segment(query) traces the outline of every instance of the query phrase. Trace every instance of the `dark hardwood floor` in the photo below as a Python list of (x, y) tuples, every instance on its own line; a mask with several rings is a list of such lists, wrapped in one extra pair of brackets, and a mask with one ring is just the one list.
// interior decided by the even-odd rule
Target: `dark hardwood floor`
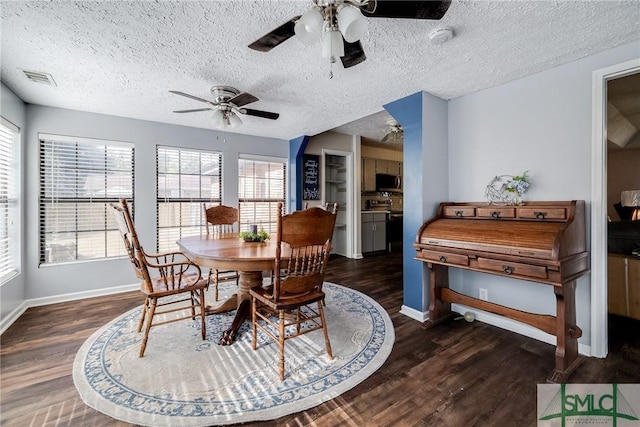
[[(327, 280), (356, 289), (374, 298), (389, 312), (395, 327), (396, 340), (393, 351), (384, 365), (364, 382), (336, 398), (309, 410), (272, 421), (245, 425), (262, 426), (536, 426), (536, 384), (544, 383), (554, 364), (554, 346), (479, 322), (454, 321), (426, 330), (422, 324), (399, 313), (402, 303), (402, 259), (399, 253), (370, 256), (358, 261), (336, 256), (331, 259)], [(86, 406), (76, 392), (71, 374), (73, 360), (78, 349), (93, 332), (116, 316), (142, 304), (139, 292), (115, 295), (28, 309), (1, 337), (0, 362), (0, 425), (6, 426), (127, 426)], [(606, 359), (588, 358), (569, 379), (575, 383), (640, 383), (640, 322), (612, 316), (610, 323), (610, 354)]]

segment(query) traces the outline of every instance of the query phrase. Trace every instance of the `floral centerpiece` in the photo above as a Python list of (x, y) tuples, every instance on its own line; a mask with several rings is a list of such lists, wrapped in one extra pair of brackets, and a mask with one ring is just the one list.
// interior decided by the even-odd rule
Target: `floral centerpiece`
[(528, 188), (530, 184), (528, 180), (528, 171), (526, 171), (521, 175), (517, 175), (507, 182), (505, 190), (506, 191), (513, 194), (512, 204), (517, 205), (522, 205), (523, 201), (522, 197)]
[(239, 237), (246, 242), (263, 242), (270, 238), (269, 234), (261, 227), (260, 231), (252, 230), (244, 231), (240, 232)]
[(491, 203), (504, 203), (514, 205), (523, 205), (523, 196), (529, 187), (530, 186), (529, 177), (529, 171), (525, 171), (522, 175), (502, 175), (494, 177), (491, 182), (486, 186), (485, 195)]

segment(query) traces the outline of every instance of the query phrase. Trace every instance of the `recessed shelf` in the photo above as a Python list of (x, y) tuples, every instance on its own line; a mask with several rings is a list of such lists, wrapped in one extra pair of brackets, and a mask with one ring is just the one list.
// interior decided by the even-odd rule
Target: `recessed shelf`
[(326, 166), (330, 168), (344, 168), (345, 166), (344, 164), (338, 163), (327, 163)]

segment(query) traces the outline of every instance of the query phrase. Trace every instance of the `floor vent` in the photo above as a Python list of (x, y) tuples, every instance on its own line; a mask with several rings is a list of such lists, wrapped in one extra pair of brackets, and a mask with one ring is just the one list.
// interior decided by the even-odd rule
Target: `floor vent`
[(57, 86), (53, 78), (50, 74), (46, 73), (38, 72), (34, 71), (22, 70), (26, 77), (30, 80), (34, 82), (39, 83), (55, 86)]

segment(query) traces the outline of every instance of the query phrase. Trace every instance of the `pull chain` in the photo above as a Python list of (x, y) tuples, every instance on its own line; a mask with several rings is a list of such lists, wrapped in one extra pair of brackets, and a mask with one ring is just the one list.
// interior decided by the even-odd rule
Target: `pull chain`
[(332, 79), (334, 75), (333, 74), (333, 70), (332, 72), (333, 65), (335, 62), (335, 57), (333, 56), (331, 56), (329, 60), (330, 66), (329, 75), (329, 79)]

